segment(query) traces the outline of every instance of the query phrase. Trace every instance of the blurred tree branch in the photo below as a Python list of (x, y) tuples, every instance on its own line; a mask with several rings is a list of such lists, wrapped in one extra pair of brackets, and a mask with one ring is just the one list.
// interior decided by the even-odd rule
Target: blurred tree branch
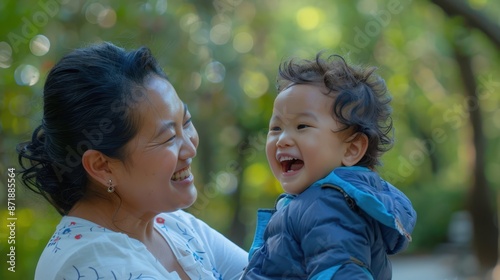
[(430, 0), (435, 4), (444, 10), (448, 15), (453, 16), (462, 16), (470, 26), (479, 30), (483, 32), (496, 46), (500, 48), (500, 27), (482, 13), (478, 11), (473, 9), (463, 0)]

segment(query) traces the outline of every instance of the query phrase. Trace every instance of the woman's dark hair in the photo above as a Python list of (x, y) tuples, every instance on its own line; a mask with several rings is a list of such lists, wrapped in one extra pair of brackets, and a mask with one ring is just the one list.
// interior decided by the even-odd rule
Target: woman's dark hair
[(23, 182), (32, 190), (44, 196), (56, 209), (62, 215), (67, 214), (74, 204), (84, 196), (88, 183), (87, 174), (82, 165), (81, 159), (84, 152), (90, 149), (97, 150), (110, 157), (122, 160), (126, 157), (125, 145), (135, 136), (138, 130), (139, 115), (133, 111), (145, 97), (144, 82), (148, 76), (154, 74), (166, 79), (166, 75), (160, 67), (148, 48), (144, 47), (129, 52), (110, 43), (106, 42), (75, 50), (63, 57), (50, 71), (45, 82), (43, 96), (43, 117), (41, 125), (34, 130), (31, 141), (20, 143), (17, 147)]
[(368, 147), (364, 157), (355, 165), (366, 166), (372, 168), (380, 164), (380, 156), (391, 148), (393, 144), (393, 139), (391, 133), (392, 129), (391, 108), (389, 104), (391, 100), (386, 88), (385, 81), (379, 76), (374, 73), (376, 67), (364, 67), (349, 65), (340, 55), (333, 55), (323, 58), (323, 52), (319, 52), (314, 60), (298, 59), (290, 59), (280, 64), (278, 73), (277, 84), (278, 93), (292, 85), (303, 84), (324, 85), (328, 90), (325, 94), (334, 98), (332, 109), (332, 117), (344, 126), (342, 130), (353, 129), (353, 133), (364, 133), (368, 138)]

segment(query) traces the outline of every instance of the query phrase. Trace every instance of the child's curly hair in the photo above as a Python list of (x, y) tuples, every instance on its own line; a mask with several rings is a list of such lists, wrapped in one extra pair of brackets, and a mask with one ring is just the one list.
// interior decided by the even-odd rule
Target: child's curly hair
[(364, 67), (348, 65), (340, 55), (333, 54), (323, 59), (323, 52), (319, 52), (314, 60), (298, 59), (291, 59), (281, 63), (279, 67), (277, 82), (278, 93), (292, 85), (303, 84), (324, 85), (329, 91), (324, 93), (334, 98), (332, 109), (332, 117), (345, 127), (341, 130), (352, 129), (354, 133), (360, 132), (368, 136), (368, 147), (364, 156), (356, 165), (365, 166), (372, 168), (380, 164), (380, 156), (392, 147), (394, 140), (391, 132), (393, 127), (391, 115), (392, 109), (389, 104), (391, 100), (385, 82), (379, 75), (375, 74), (376, 67)]

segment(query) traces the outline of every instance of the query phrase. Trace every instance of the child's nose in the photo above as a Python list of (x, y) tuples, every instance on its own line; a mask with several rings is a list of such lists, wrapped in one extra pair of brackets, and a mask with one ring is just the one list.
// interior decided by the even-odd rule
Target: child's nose
[(285, 132), (281, 133), (276, 144), (278, 148), (279, 147), (282, 147), (291, 146), (292, 142), (292, 140), (289, 134), (284, 131)]

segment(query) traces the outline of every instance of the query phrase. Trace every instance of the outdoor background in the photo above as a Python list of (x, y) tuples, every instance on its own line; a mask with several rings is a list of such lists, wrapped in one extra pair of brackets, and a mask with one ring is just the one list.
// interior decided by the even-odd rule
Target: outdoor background
[[(1, 0), (0, 5), (0, 180), (0, 279), (32, 279), (37, 260), (60, 218), (44, 201), (26, 190), (16, 176), (15, 209), (16, 226), (15, 237), (16, 273), (8, 271), (9, 238), (7, 195), (8, 168), (18, 168), (15, 150), (17, 143), (29, 139), (32, 131), (41, 121), (43, 84), (48, 70), (65, 54), (75, 48), (102, 41), (110, 41), (127, 49), (148, 46), (159, 60), (183, 100), (188, 104), (201, 140), (194, 166), (199, 198), (189, 211), (223, 233), (246, 250), (250, 247), (257, 208), (272, 206), (281, 189), (268, 168), (264, 150), (268, 123), (275, 94), (275, 78), (279, 63), (290, 57), (312, 58), (320, 50), (341, 54), (351, 63), (377, 66), (393, 97), (396, 146), (383, 157), (382, 175), (408, 195), (419, 215), (411, 245), (405, 253), (394, 259), (395, 280), (406, 279), (419, 274), (427, 279), (485, 279), (483, 272), (490, 271), (497, 262), (498, 248), (497, 205), (500, 175), (500, 3), (496, 0), (420, 0), (303, 1), (299, 0), (155, 0), (133, 1), (53, 0)], [(430, 277), (424, 269), (448, 269), (452, 274)], [(412, 275), (405, 269), (405, 265), (413, 269)]]

